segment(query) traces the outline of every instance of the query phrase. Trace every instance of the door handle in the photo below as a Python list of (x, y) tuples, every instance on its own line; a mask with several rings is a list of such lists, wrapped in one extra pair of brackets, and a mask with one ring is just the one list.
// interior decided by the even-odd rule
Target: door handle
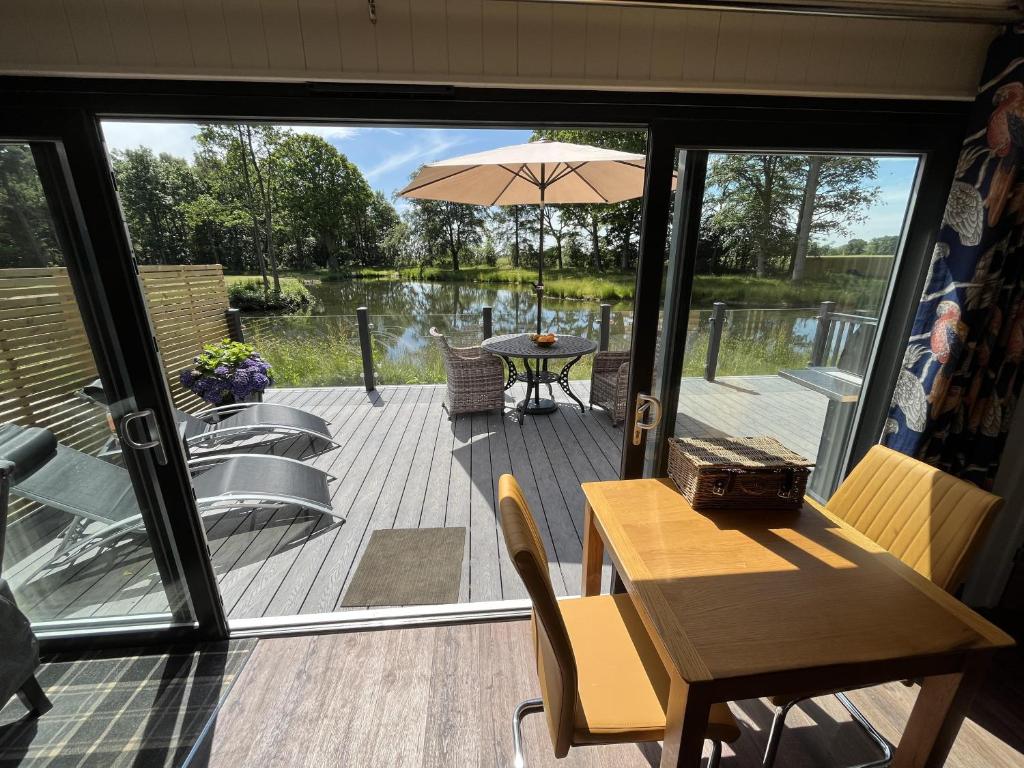
[[(158, 465), (167, 465), (167, 455), (161, 440), (153, 411), (149, 409), (129, 413), (122, 418), (119, 425), (118, 433), (123, 443), (132, 449), (141, 451), (150, 450), (154, 451), (154, 458)], [(156, 439), (138, 440), (130, 435), (129, 425), (137, 419), (144, 424), (147, 436), (156, 435)]]
[[(656, 397), (645, 394), (638, 394), (637, 396), (632, 441), (635, 446), (640, 446), (643, 431), (655, 429), (661, 421), (661, 403)], [(650, 414), (650, 421), (646, 420)]]

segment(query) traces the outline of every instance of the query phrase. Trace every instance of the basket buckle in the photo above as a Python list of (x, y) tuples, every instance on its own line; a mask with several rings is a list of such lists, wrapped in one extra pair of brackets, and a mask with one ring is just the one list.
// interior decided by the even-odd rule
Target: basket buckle
[(728, 484), (727, 480), (718, 479), (715, 483), (712, 489), (712, 493), (717, 496), (724, 496), (726, 492)]
[(794, 473), (791, 469), (783, 473), (783, 478), (777, 493), (778, 496), (785, 499), (792, 498), (795, 490), (795, 480)]

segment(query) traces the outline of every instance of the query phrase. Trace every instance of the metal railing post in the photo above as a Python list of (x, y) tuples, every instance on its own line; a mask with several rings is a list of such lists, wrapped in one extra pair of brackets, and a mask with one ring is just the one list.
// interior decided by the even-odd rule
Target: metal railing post
[(714, 381), (716, 376), (718, 360), (725, 320), (726, 303), (722, 302), (714, 302), (710, 324), (710, 331), (704, 375), (706, 381)]
[(831, 316), (836, 306), (836, 302), (830, 301), (824, 301), (820, 307), (818, 317), (818, 322), (813, 343), (810, 364), (812, 366), (819, 366), (823, 364), (825, 353), (832, 322)]
[(603, 302), (600, 306), (599, 346), (599, 351), (607, 351), (609, 346), (610, 330), (610, 317), (611, 305)]
[(229, 338), (237, 342), (245, 342), (244, 333), (241, 320), (240, 310), (236, 308), (229, 308), (225, 310), (225, 315), (228, 331)]
[(373, 357), (368, 316), (368, 310), (366, 306), (357, 308), (358, 331), (362, 362), (364, 384), (367, 392), (373, 391), (375, 387)]
[(482, 323), (483, 339), (489, 339), (493, 335), (492, 318), (492, 307), (488, 306), (484, 306), (482, 309)]

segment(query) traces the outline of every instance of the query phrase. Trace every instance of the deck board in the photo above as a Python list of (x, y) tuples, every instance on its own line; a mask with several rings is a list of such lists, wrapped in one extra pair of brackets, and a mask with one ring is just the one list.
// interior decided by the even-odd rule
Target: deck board
[[(559, 391), (557, 412), (548, 416), (526, 417), (522, 425), (514, 409), (447, 418), (443, 385), (383, 386), (370, 394), (358, 387), (271, 390), (265, 399), (310, 410), (328, 420), (337, 447), (308, 460), (337, 478), (331, 485), (335, 515), (305, 514), (291, 508), (220, 513), (205, 518), (210, 549), (226, 609), (232, 618), (259, 618), (336, 610), (373, 531), (386, 528), (465, 527), (467, 535), (459, 600), (480, 601), (523, 598), (526, 594), (503, 547), (497, 513), (497, 478), (506, 471), (515, 474), (533, 511), (550, 558), (552, 583), (558, 595), (579, 593), (583, 502), (579, 483), (618, 477), (622, 432), (600, 408), (583, 413)], [(150, 550), (141, 537), (127, 538), (110, 550), (46, 570), (26, 582), (55, 549), (68, 516), (50, 512), (14, 524), (4, 570), (31, 616), (40, 620), (167, 612), (167, 603)], [(824, 419), (825, 398), (775, 376), (684, 380), (676, 434), (775, 434), (793, 449), (813, 457)], [(314, 445), (306, 438), (292, 438), (254, 449), (307, 458)], [(572, 382), (582, 401), (589, 400), (588, 382)], [(525, 393), (518, 384), (505, 398), (509, 407)], [(603, 581), (610, 581), (610, 569), (606, 563)]]

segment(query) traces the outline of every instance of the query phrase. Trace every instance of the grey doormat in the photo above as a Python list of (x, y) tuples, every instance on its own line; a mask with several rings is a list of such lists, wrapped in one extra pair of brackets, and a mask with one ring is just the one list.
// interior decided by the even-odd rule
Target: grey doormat
[(54, 708), (39, 718), (29, 719), (16, 697), (0, 711), (0, 767), (26, 766), (30, 767), (99, 766), (115, 768), (168, 768), (182, 766), (216, 715), (220, 706), (258, 641), (249, 639), (218, 643), (207, 643), (187, 649), (141, 649), (98, 652), (72, 658), (66, 655), (52, 657), (36, 673)]
[(377, 530), (373, 532), (341, 603), (343, 607), (397, 606), (454, 603), (458, 601), (466, 534), (466, 529), (462, 527), (446, 528), (400, 529)]

